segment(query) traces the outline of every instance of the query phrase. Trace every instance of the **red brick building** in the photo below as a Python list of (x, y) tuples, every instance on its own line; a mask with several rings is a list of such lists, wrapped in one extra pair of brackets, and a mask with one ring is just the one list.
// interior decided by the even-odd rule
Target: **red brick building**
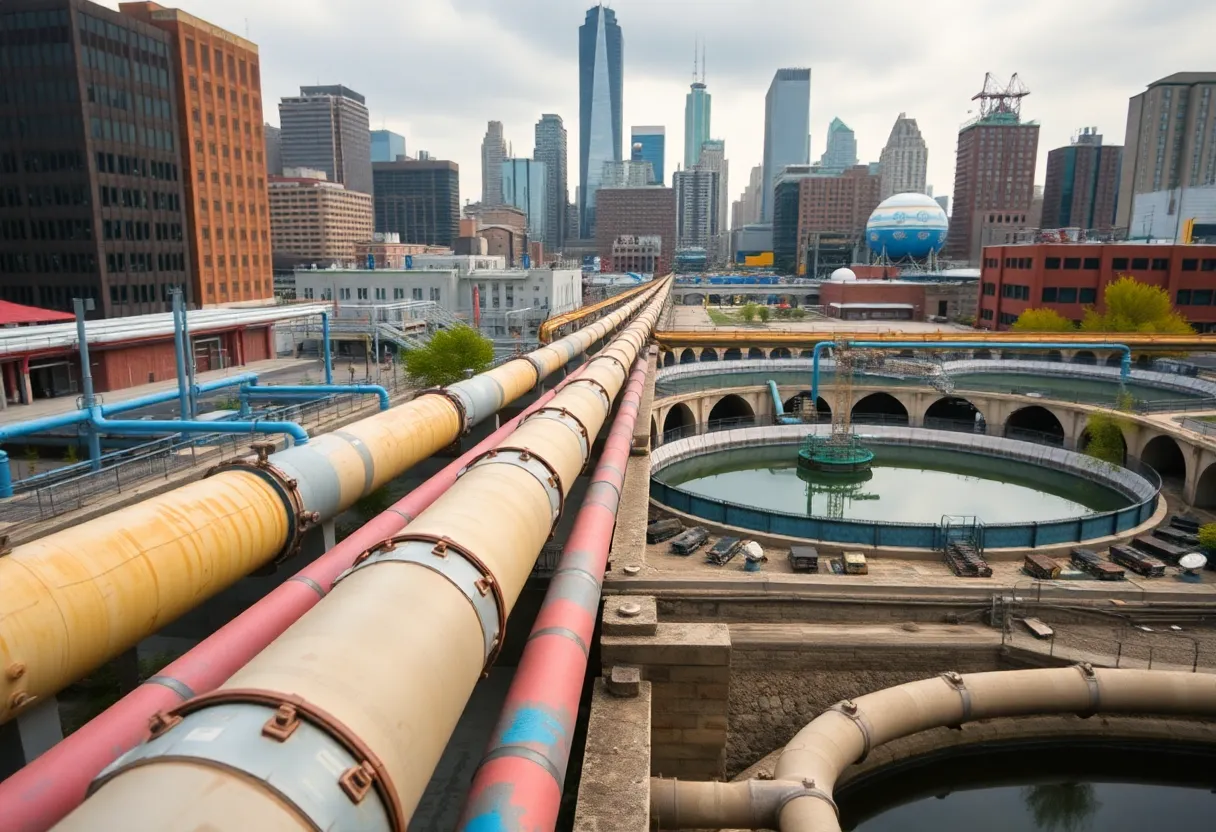
[(654, 272), (658, 276), (669, 273), (673, 264), (676, 241), (676, 198), (674, 189), (662, 187), (638, 188), (602, 188), (596, 192), (596, 248), (601, 260), (601, 272), (611, 272), (620, 270), (611, 262), (615, 243), (620, 237), (661, 237), (661, 254)]
[(844, 320), (894, 320), (917, 321), (924, 319), (925, 285), (882, 280), (866, 280), (842, 281), (828, 280), (820, 285), (820, 302), (826, 315)]
[(1071, 320), (1080, 321), (1087, 305), (1101, 309), (1105, 287), (1126, 273), (1142, 282), (1164, 287), (1179, 311), (1201, 332), (1216, 331), (1216, 245), (1160, 245), (1125, 243), (1103, 244), (1078, 243), (995, 246), (984, 248), (976, 326), (987, 329), (1007, 330), (1022, 311), (1031, 308), (1052, 308)]

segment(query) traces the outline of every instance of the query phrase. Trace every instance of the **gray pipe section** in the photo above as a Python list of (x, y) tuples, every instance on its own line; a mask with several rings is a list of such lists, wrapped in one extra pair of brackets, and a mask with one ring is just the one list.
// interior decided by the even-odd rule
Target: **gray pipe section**
[[(1178, 672), (1095, 668), (1082, 663), (1073, 667), (966, 674), (948, 673), (839, 702), (802, 729), (786, 746), (778, 761), (773, 780), (726, 784), (681, 782), (652, 779), (651, 814), (659, 828), (778, 828), (783, 832), (837, 832), (841, 829), (832, 794), (841, 772), (884, 743), (935, 728), (954, 727), (976, 720), (1050, 714), (1152, 714), (1211, 718), (1216, 716), (1216, 679), (1209, 675)], [(745, 798), (753, 804), (746, 810), (739, 805)], [(779, 805), (773, 815), (774, 793)]]

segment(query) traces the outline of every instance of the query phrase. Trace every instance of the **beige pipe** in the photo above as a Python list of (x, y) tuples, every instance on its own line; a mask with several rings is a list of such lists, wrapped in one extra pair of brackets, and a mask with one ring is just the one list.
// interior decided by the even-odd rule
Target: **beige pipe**
[[(749, 791), (746, 783), (698, 783), (652, 780), (652, 815), (661, 828), (673, 828), (666, 819), (677, 815), (685, 828), (779, 828), (784, 832), (839, 832), (840, 826), (832, 796), (839, 774), (874, 748), (892, 740), (940, 727), (953, 727), (974, 720), (1060, 713), (1136, 713), (1216, 717), (1216, 676), (1178, 672), (1104, 669), (1080, 665), (1066, 668), (989, 672), (963, 675), (947, 674), (878, 691), (835, 705), (797, 733), (780, 755), (773, 778), (762, 790)], [(738, 805), (745, 796), (752, 800), (751, 822), (743, 822), (748, 813)], [(770, 815), (774, 794), (780, 802), (776, 816)]]
[[(295, 696), (331, 714), (379, 757), (401, 811), (401, 829), (408, 821), (483, 669), (485, 654), (482, 628), (469, 600), (444, 577), (416, 563), (388, 562), (356, 570), (334, 587), (333, 591), (219, 690), (253, 689)], [(554, 523), (549, 492), (533, 474), (513, 464), (476, 464), (409, 526), (408, 533), (445, 537), (479, 558), (501, 591), (506, 615), (514, 604)], [(249, 829), (248, 818), (272, 806), (284, 819), (263, 828), (288, 828), (304, 819), (263, 784), (255, 782), (264, 805), (254, 811), (235, 795), (246, 792), (216, 781), (249, 782), (249, 778), (229, 771), (171, 762), (162, 756), (116, 773), (56, 828), (63, 830), (122, 828), (128, 830)], [(525, 448), (550, 463), (566, 495), (586, 461), (585, 450), (604, 424), (611, 409), (603, 393), (614, 399), (654, 326), (665, 299), (665, 290), (549, 404), (549, 410), (564, 409), (586, 427), (588, 443), (550, 419), (525, 421), (504, 448)], [(130, 798), (151, 787), (176, 797), (172, 804)], [(263, 737), (240, 738), (254, 751)], [(207, 803), (205, 815), (187, 807)]]

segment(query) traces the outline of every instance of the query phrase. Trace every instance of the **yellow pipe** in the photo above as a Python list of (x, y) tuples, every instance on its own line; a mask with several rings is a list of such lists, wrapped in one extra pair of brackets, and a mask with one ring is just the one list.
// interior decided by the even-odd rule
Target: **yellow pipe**
[[(243, 469), (224, 472), (17, 548), (0, 561), (0, 723), (45, 697), (52, 695), (281, 554), (299, 521), (268, 479)], [(327, 520), (375, 489), (457, 440), (466, 426), (456, 405), (446, 397), (427, 395), (359, 421), (271, 458), (296, 479), (304, 512), (319, 510)], [(647, 300), (641, 297), (573, 335), (547, 347), (538, 359), (541, 372), (528, 360), (514, 360), (482, 374), (500, 395), (492, 411), (528, 392), (535, 384), (623, 321)], [(665, 291), (666, 283), (646, 287), (654, 295)]]
[[(381, 762), (404, 829), (486, 663), (485, 634), (469, 597), (438, 572), (417, 562), (388, 560), (351, 571), (327, 596), (219, 690), (240, 699), (240, 691), (259, 690), (276, 699), (288, 695), (331, 714), (336, 724), (360, 739)], [(409, 536), (449, 541), (432, 562), (438, 570), (471, 563), (460, 552), (471, 552), (484, 568), (483, 596), (500, 597), (504, 619), (513, 606), (554, 523), (550, 488), (568, 494), (587, 457), (578, 433), (547, 418), (524, 422), (494, 459), (473, 466), (409, 526)], [(262, 793), (263, 805), (252, 807), (246, 801), (249, 778), (230, 771), (153, 758), (131, 768), (122, 767), (56, 828), (65, 832), (114, 828), (137, 832), (157, 830), (241, 830), (250, 828), (248, 818), (276, 810), (283, 816), (260, 828), (294, 830), (303, 819), (268, 786)], [(603, 396), (616, 397), (665, 304), (665, 289), (547, 408), (572, 415), (594, 440), (612, 409)], [(513, 449), (527, 449), (530, 460), (543, 459), (554, 478), (549, 485), (518, 464), (503, 464)], [(137, 797), (148, 787), (173, 795), (175, 801), (146, 801)], [(168, 731), (190, 736), (190, 722)], [(257, 735), (233, 739), (249, 743), (263, 741)]]
[(922, 332), (918, 333), (886, 332), (810, 331), (805, 332), (720, 329), (712, 331), (660, 331), (655, 333), (655, 339), (664, 349), (732, 345), (811, 347), (822, 342), (832, 342), (838, 340), (984, 342), (996, 345), (1014, 342), (1108, 343), (1125, 345), (1137, 348), (1216, 349), (1216, 335), (1172, 335), (1129, 333), (1081, 333), (961, 332)]
[(553, 333), (562, 327), (596, 313), (605, 308), (610, 307), (628, 300), (653, 287), (653, 282), (626, 291), (607, 299), (552, 318), (544, 322), (539, 329), (538, 336), (541, 343), (548, 343), (552, 337)]

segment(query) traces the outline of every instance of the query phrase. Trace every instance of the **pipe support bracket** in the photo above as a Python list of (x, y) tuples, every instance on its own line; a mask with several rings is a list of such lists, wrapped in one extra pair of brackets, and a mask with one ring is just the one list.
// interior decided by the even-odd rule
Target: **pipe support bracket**
[(205, 471), (204, 478), (226, 471), (240, 471), (257, 477), (269, 483), (282, 502), (286, 514), (288, 535), (283, 547), (272, 560), (277, 565), (291, 558), (299, 552), (306, 531), (320, 519), (315, 512), (305, 511), (297, 481), (268, 460), (273, 448), (271, 443), (254, 443), (250, 447), (257, 455), (256, 460), (236, 459), (223, 462)]
[(963, 724), (971, 721), (972, 705), (970, 692), (967, 688), (964, 676), (954, 671), (938, 674), (949, 686), (959, 694), (961, 700), (962, 714), (958, 728)]
[(1093, 666), (1088, 662), (1081, 662), (1073, 666), (1079, 671), (1089, 690), (1089, 709), (1080, 715), (1087, 718), (1099, 712), (1101, 705), (1100, 693), (1098, 680)]
[(477, 467), (492, 464), (509, 464), (524, 470), (538, 481), (547, 494), (551, 509), (551, 530), (555, 528), (564, 508), (564, 492), (559, 474), (555, 468), (547, 461), (527, 448), (509, 447), (500, 446), (487, 452), (469, 463), (458, 475), (458, 479)]
[(537, 410), (526, 418), (524, 422), (536, 419), (546, 419), (561, 423), (569, 429), (579, 438), (581, 455), (584, 460), (589, 458), (591, 446), (588, 432), (585, 426), (572, 414), (565, 408), (545, 407)]
[(456, 410), (461, 427), (462, 433), (468, 433), (471, 427), (469, 414), (464, 401), (459, 395), (445, 388), (439, 387), (427, 389), (422, 391), (416, 398), (420, 398), (425, 395), (435, 395), (443, 398), (453, 405)]
[(779, 820), (781, 812), (787, 804), (796, 799), (807, 797), (824, 801), (831, 807), (837, 819), (839, 820), (839, 809), (832, 796), (826, 792), (817, 788), (813, 780), (805, 780), (800, 785), (791, 783), (790, 788), (780, 793), (777, 798), (773, 817)]
[(872, 748), (871, 731), (868, 721), (856, 704), (851, 700), (843, 700), (831, 706), (829, 710), (836, 712), (850, 720), (857, 728), (862, 735), (863, 743), (863, 751), (854, 763), (859, 763), (865, 760)]

